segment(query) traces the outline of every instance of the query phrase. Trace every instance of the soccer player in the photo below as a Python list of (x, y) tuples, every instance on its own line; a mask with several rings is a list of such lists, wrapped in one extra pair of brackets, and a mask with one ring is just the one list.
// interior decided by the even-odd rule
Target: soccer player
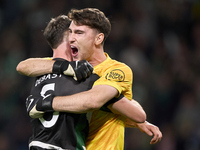
[[(87, 111), (91, 109), (98, 109), (109, 100), (122, 94), (130, 100), (132, 99), (132, 72), (130, 68), (124, 64), (117, 61), (111, 59), (104, 51), (103, 45), (110, 32), (111, 28), (110, 22), (103, 12), (102, 12), (97, 9), (88, 8), (84, 9), (78, 10), (73, 9), (69, 12), (68, 16), (72, 21), (69, 28), (69, 40), (72, 50), (72, 54), (73, 60), (82, 60), (84, 59), (88, 61), (94, 66), (94, 70), (100, 77), (94, 84), (92, 89), (88, 91), (83, 92), (69, 96), (61, 96), (53, 98), (52, 106), (54, 110), (60, 111), (74, 109), (78, 109), (82, 112)], [(124, 145), (124, 130), (125, 124), (124, 120), (121, 116), (111, 113), (106, 113), (100, 110), (94, 110), (91, 115), (89, 135), (87, 141), (86, 145), (88, 150), (99, 149), (111, 149), (115, 150), (117, 149), (122, 150)]]
[[(40, 150), (55, 149), (60, 150), (64, 149), (77, 150), (86, 150), (85, 145), (88, 134), (89, 125), (86, 117), (86, 113), (78, 114), (62, 112), (48, 111), (40, 118), (30, 118), (32, 129), (32, 135), (29, 140), (29, 150)], [(75, 62), (71, 62), (68, 66), (72, 67), (70, 73), (74, 71), (75, 75), (77, 72), (80, 75), (82, 71), (85, 76), (77, 76), (78, 79), (84, 78), (90, 75), (90, 77), (86, 78), (84, 81), (80, 82), (75, 81), (72, 77), (66, 76), (62, 74), (47, 74), (37, 77), (33, 85), (30, 96), (26, 99), (26, 105), (28, 113), (32, 113), (31, 112), (36, 103), (37, 104), (39, 98), (44, 98), (50, 96), (49, 94), (59, 95), (68, 95), (91, 89), (92, 86), (95, 80), (99, 78), (96, 74), (91, 74), (93, 69), (86, 61), (79, 61)], [(66, 60), (71, 60), (71, 55), (67, 54), (69, 50), (69, 46), (67, 38), (68, 34), (68, 28), (70, 21), (67, 16), (61, 15), (51, 20), (45, 29), (44, 34), (49, 44), (53, 50), (53, 59), (58, 63), (62, 63)], [(77, 67), (76, 69), (75, 63), (77, 63)], [(52, 72), (56, 72), (56, 70)]]
[[(132, 94), (131, 88), (132, 86), (132, 73), (128, 66), (124, 64), (111, 59), (106, 53), (104, 55), (103, 44), (110, 31), (110, 25), (109, 20), (105, 17), (103, 13), (96, 9), (85, 9), (81, 10), (73, 10), (68, 14), (72, 20), (70, 27), (69, 40), (71, 45), (72, 51), (72, 55), (74, 60), (83, 59), (87, 59), (94, 67), (94, 71), (101, 77), (95, 83), (91, 90), (70, 96), (56, 97), (53, 99), (46, 98), (43, 102), (50, 102), (48, 107), (45, 107), (44, 111), (52, 111), (52, 109), (58, 111), (69, 111), (86, 112), (90, 110), (95, 110), (95, 111), (91, 113), (90, 124), (90, 132), (87, 144), (87, 149), (107, 149), (108, 147), (111, 149), (123, 149), (124, 131), (125, 122), (124, 118), (118, 115), (111, 113), (106, 113), (100, 110), (96, 110), (100, 108), (104, 104), (111, 99), (121, 94), (125, 95), (127, 97), (131, 100)], [(154, 137), (152, 142), (157, 142), (161, 139), (162, 135), (158, 128), (153, 127), (149, 124), (146, 121), (143, 125), (147, 127), (147, 130), (154, 133)], [(117, 105), (121, 100), (111, 105), (112, 107)], [(147, 134), (152, 135), (152, 133), (147, 132), (144, 130)], [(126, 109), (122, 107), (121, 109)], [(109, 106), (111, 110), (110, 104)]]

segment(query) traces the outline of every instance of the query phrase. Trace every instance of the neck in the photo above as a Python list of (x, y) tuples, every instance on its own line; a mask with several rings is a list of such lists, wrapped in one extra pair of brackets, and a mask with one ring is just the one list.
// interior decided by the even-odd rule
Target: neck
[(104, 50), (102, 49), (98, 49), (92, 56), (92, 57), (89, 61), (89, 63), (93, 66), (95, 66), (101, 63), (107, 59), (106, 55), (104, 54)]
[(72, 60), (71, 54), (67, 54), (66, 51), (64, 51), (60, 49), (53, 49), (53, 58), (62, 58), (69, 61), (73, 61)]

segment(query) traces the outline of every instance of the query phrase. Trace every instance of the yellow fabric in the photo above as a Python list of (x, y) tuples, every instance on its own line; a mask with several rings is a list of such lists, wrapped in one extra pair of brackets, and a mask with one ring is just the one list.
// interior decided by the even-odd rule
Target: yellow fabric
[[(124, 146), (124, 129), (125, 127), (124, 118), (118, 115), (112, 113), (106, 112), (99, 110), (97, 110), (92, 113), (90, 122), (89, 131), (89, 135), (87, 140), (86, 145), (87, 150), (123, 150)], [(98, 65), (94, 67), (94, 69), (95, 73), (99, 75), (100, 77), (94, 84), (93, 86), (98, 85), (109, 85), (114, 87), (119, 91), (119, 95), (122, 94), (126, 97), (131, 100), (132, 98), (132, 85), (133, 75), (131, 69), (126, 65), (117, 61), (113, 60), (106, 53), (104, 54), (108, 57), (105, 61)]]
[(54, 58), (50, 57), (46, 57), (42, 59), (51, 60)]

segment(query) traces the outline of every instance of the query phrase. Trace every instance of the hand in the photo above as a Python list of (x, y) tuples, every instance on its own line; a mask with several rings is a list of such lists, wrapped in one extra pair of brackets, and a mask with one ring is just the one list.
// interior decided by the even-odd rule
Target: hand
[(43, 117), (44, 113), (47, 112), (54, 112), (53, 108), (52, 107), (52, 103), (55, 96), (52, 94), (50, 94), (48, 95), (43, 98), (42, 97), (38, 98), (37, 97), (37, 101), (33, 108), (30, 110), (29, 115), (32, 118), (39, 118)]
[[(74, 75), (73, 75), (75, 80), (80, 81), (85, 79), (90, 76), (93, 71), (93, 67), (90, 63), (85, 60), (80, 60), (82, 61), (74, 61), (70, 62), (70, 64), (72, 67), (74, 71)], [(68, 74), (67, 71), (64, 71), (65, 76), (66, 75)]]
[(73, 77), (76, 81), (80, 81), (83, 80), (89, 76), (93, 71), (93, 66), (85, 60), (78, 61), (74, 61), (70, 62), (66, 60), (56, 60), (53, 66), (53, 68), (52, 72), (55, 73), (62, 74), (70, 76), (74, 76)]
[(43, 117), (44, 112), (42, 111), (40, 111), (36, 110), (36, 105), (38, 101), (42, 100), (42, 97), (35, 97), (32, 95), (30, 95), (26, 100), (26, 105), (27, 111), (30, 117), (33, 118), (38, 118)]
[(149, 135), (149, 136), (153, 136), (153, 138), (151, 140), (150, 144), (155, 144), (159, 142), (160, 142), (161, 138), (162, 138), (162, 134), (158, 127), (146, 121), (143, 123), (137, 123), (136, 125), (140, 130), (140, 131), (145, 133)]
[(36, 110), (36, 105), (30, 110), (29, 115), (31, 118), (39, 118), (43, 117), (44, 113), (44, 111), (40, 111)]

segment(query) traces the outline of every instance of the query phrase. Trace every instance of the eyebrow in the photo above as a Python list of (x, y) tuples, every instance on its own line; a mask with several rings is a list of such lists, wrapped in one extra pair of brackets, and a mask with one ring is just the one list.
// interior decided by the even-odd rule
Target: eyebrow
[[(85, 31), (79, 29), (75, 29), (74, 32), (74, 33), (78, 33), (79, 32), (84, 33)], [(69, 27), (69, 31), (73, 31), (70, 29)]]

